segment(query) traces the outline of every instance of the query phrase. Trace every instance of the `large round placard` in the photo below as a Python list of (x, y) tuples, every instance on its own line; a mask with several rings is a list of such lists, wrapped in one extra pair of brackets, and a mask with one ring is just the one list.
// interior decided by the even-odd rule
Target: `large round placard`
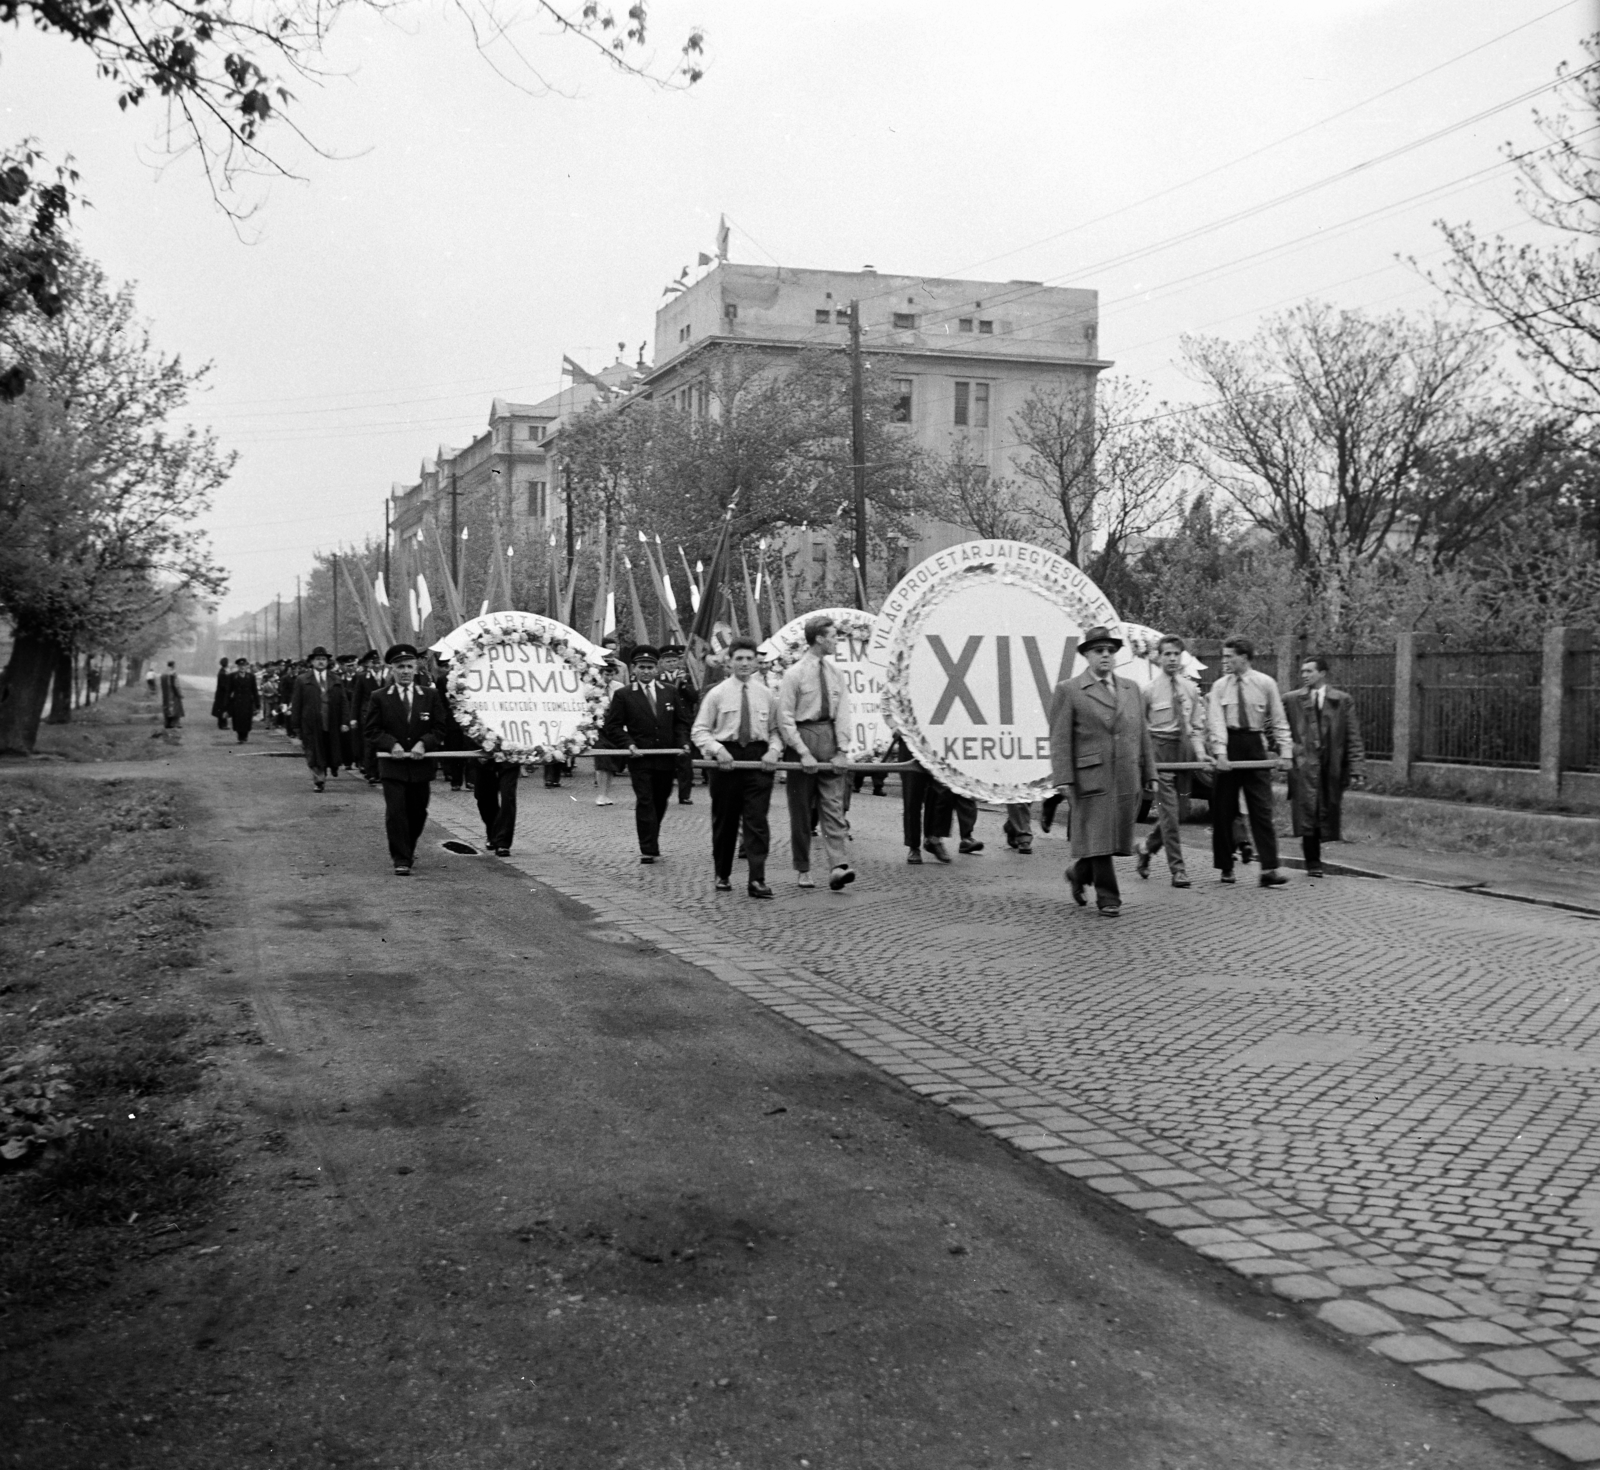
[(1032, 801), (1052, 789), (1048, 718), (1055, 687), (1079, 667), (1078, 642), (1086, 628), (1101, 623), (1116, 630), (1121, 626), (1107, 598), (1079, 569), (1045, 549), (1009, 541), (979, 541), (946, 550), (910, 572), (884, 606), (894, 622), (886, 639), (878, 629), (885, 660), (884, 712), (888, 723), (902, 734), (914, 757), (959, 794), (1004, 803)]
[(805, 653), (804, 626), (810, 620), (821, 615), (833, 619), (840, 637), (833, 661), (845, 679), (850, 698), (852, 731), (846, 757), (859, 760), (880, 759), (892, 735), (882, 715), (882, 669), (866, 660), (866, 652), (876, 627), (875, 615), (855, 608), (831, 607), (810, 612), (787, 623), (759, 646), (774, 688), (782, 672)]
[(593, 745), (605, 709), (608, 677), (605, 652), (565, 625), (529, 612), (501, 612), (481, 618), (451, 634), (454, 659), (447, 687), (452, 708), (463, 732), (497, 760), (531, 764), (565, 760)]

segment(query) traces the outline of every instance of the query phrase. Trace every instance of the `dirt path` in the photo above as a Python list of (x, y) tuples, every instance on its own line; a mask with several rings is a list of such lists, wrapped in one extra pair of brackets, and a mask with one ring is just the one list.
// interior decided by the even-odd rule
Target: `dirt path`
[(236, 1185), (220, 1217), (161, 1259), (128, 1269), (105, 1299), (9, 1369), (18, 1385), (56, 1384), (51, 1410), (0, 1453), (13, 1466), (312, 1467), (667, 1470), (707, 1467), (959, 1467), (1025, 1463), (1087, 1470), (1540, 1465), (1551, 1462), (1525, 1440), (1380, 1359), (1324, 1337), (1293, 1310), (1137, 1226), (1059, 1174), (1048, 1173), (719, 984), (495, 862), (429, 859), (411, 882), (387, 875), (378, 795), (345, 779), (315, 798), (301, 766), (192, 738), (174, 768), (212, 815), (198, 839), (219, 870), (232, 925), (215, 933), (208, 994), (253, 1004), (265, 1042), (224, 1060), (218, 1105), (241, 1125)]

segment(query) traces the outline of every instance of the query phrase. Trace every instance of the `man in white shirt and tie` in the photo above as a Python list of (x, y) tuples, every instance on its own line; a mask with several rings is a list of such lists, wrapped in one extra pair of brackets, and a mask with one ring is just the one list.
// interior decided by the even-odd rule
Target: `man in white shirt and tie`
[(778, 724), (781, 737), (804, 769), (790, 772), (786, 788), (790, 819), (792, 859), (801, 888), (812, 888), (811, 859), (812, 802), (816, 800), (821, 841), (830, 869), (829, 888), (840, 892), (857, 877), (847, 858), (848, 826), (844, 812), (845, 780), (835, 772), (817, 770), (849, 747), (850, 701), (843, 674), (828, 661), (837, 646), (837, 629), (833, 619), (821, 614), (808, 619), (803, 628), (808, 650), (784, 672), (778, 693)]
[[(770, 899), (775, 895), (765, 881), (765, 865), (770, 843), (768, 815), (776, 765), (783, 751), (776, 720), (777, 701), (774, 692), (755, 679), (759, 658), (756, 642), (743, 636), (732, 641), (728, 653), (732, 675), (709, 690), (701, 702), (692, 727), (692, 741), (708, 759), (717, 760), (719, 769), (711, 775), (712, 843), (717, 892), (731, 892), (732, 867), (742, 825), (745, 836), (745, 852), (748, 862), (748, 893), (753, 898)], [(734, 762), (762, 762), (761, 770), (734, 769)]]
[(1354, 698), (1328, 683), (1328, 660), (1318, 654), (1301, 659), (1300, 671), (1303, 687), (1284, 696), (1283, 705), (1294, 743), (1294, 764), (1288, 779), (1293, 833), (1300, 838), (1307, 877), (1322, 878), (1322, 842), (1341, 840), (1342, 795), (1349, 785), (1365, 785), (1365, 754)]
[(1232, 762), (1275, 760), (1280, 770), (1289, 768), (1294, 745), (1277, 684), (1271, 677), (1252, 668), (1254, 645), (1248, 638), (1234, 637), (1223, 642), (1224, 674), (1213, 683), (1208, 695), (1207, 722), (1209, 752), (1216, 765), (1211, 806), (1213, 830), (1213, 861), (1223, 883), (1234, 884), (1235, 843), (1234, 822), (1242, 796), (1261, 868), (1260, 887), (1277, 887), (1289, 882), (1278, 866), (1278, 849), (1273, 814), (1272, 771), (1266, 767), (1235, 771)]

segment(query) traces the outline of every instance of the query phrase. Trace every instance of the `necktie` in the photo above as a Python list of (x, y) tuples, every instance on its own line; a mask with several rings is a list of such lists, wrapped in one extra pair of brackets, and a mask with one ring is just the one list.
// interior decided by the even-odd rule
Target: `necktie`
[(742, 745), (751, 743), (753, 739), (752, 720), (749, 698), (749, 686), (747, 682), (741, 684), (741, 708), (740, 719), (737, 736), (737, 743)]
[(832, 715), (828, 684), (825, 665), (819, 660), (818, 665), (818, 675), (820, 702), (818, 721), (827, 721), (831, 719)]
[(1252, 728), (1245, 693), (1245, 682), (1242, 675), (1236, 675), (1236, 694), (1238, 709), (1239, 728), (1247, 731)]
[(1173, 711), (1179, 736), (1185, 736), (1188, 731), (1188, 723), (1180, 689), (1175, 676), (1169, 675), (1169, 683)]

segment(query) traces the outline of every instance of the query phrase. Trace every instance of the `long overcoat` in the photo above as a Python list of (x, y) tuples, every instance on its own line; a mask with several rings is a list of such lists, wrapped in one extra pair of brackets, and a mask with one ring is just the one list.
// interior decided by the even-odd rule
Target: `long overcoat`
[(218, 671), (211, 713), (213, 718), (221, 719), (227, 716), (229, 705), (228, 689), (232, 675), (225, 660)]
[(1352, 777), (1363, 768), (1365, 754), (1355, 702), (1348, 693), (1326, 685), (1324, 689), (1324, 707), (1319, 717), (1306, 690), (1295, 690), (1283, 696), (1283, 705), (1290, 727), (1294, 748), (1293, 766), (1288, 777), (1293, 835), (1319, 834), (1325, 840), (1341, 840), (1342, 797)]
[(1144, 720), (1141, 693), (1136, 683), (1117, 677), (1115, 698), (1089, 671), (1056, 686), (1049, 723), (1054, 784), (1068, 788), (1071, 807), (1071, 853), (1074, 859), (1110, 855), (1129, 855), (1133, 852), (1135, 823), (1142, 789), (1156, 779), (1153, 746)]
[(248, 723), (253, 722), (258, 712), (259, 698), (258, 682), (254, 673), (248, 670), (231, 675), (227, 703), (227, 713), (232, 720)]

